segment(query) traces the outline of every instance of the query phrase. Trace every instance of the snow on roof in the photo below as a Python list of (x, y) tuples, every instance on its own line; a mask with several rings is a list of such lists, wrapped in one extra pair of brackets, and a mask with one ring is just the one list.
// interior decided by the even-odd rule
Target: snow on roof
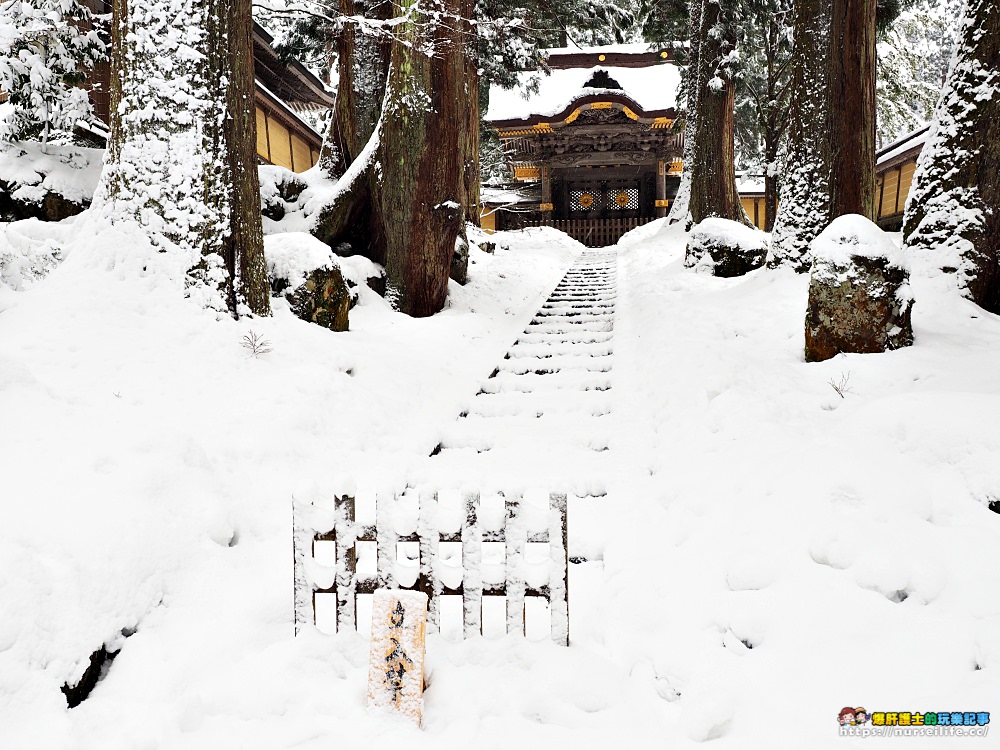
[[(532, 71), (520, 73), (518, 87), (507, 90), (495, 85), (490, 88), (490, 101), (486, 121), (525, 119), (533, 115), (550, 116), (560, 113), (576, 99), (585, 94), (602, 93), (623, 94), (634, 100), (645, 112), (675, 108), (681, 79), (679, 67), (671, 64), (660, 64), (646, 67), (624, 67), (596, 66), (592, 68), (553, 69), (549, 75)], [(585, 84), (599, 71), (606, 71), (612, 79), (622, 86), (622, 90), (584, 88)], [(525, 91), (536, 78), (539, 84), (537, 93), (525, 95)]]
[(739, 193), (744, 194), (763, 193), (765, 189), (764, 175), (754, 174), (747, 174), (741, 175), (737, 174), (737, 189)]
[(923, 145), (926, 141), (929, 133), (929, 125), (925, 124), (919, 128), (907, 134), (895, 142), (889, 144), (877, 153), (877, 164), (885, 163), (919, 145)]
[(596, 46), (580, 47), (574, 46), (570, 47), (550, 48), (543, 50), (544, 56), (574, 54), (609, 53), (618, 53), (635, 54), (658, 51), (667, 45), (656, 45), (644, 42), (637, 42)]

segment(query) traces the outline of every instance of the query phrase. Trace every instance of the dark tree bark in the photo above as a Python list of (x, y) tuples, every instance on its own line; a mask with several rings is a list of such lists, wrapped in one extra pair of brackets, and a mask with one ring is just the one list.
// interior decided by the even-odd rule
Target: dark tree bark
[(731, 8), (723, 9), (723, 0), (704, 0), (699, 36), (698, 84), (691, 182), (690, 208), (692, 221), (698, 223), (709, 217), (718, 217), (750, 224), (740, 202), (735, 175), (735, 87), (731, 64), (726, 58), (735, 47), (736, 40), (732, 27)]
[(809, 244), (836, 217), (846, 214), (858, 214), (874, 219), (875, 113), (875, 68), (876, 0), (797, 0), (793, 56), (793, 103), (790, 114), (788, 164), (773, 238), (770, 265), (789, 265), (804, 273), (810, 266)]
[(465, 221), (476, 225), (480, 225), (480, 192), (481, 178), (479, 162), (480, 140), (480, 82), (478, 53), (476, 41), (477, 32), (475, 25), (475, 0), (461, 0), (461, 18), (458, 22), (461, 35), (460, 40), (462, 47), (460, 58), (463, 66), (462, 77), (464, 84), (463, 96), (465, 104), (462, 110), (464, 116), (462, 126), (461, 140), (463, 159), (463, 205)]
[[(403, 5), (395, 10), (401, 22), (394, 25), (389, 57), (383, 69), (383, 49), (372, 47), (363, 61), (357, 35), (347, 33), (341, 43), (341, 76), (334, 137), (340, 145), (329, 154), (326, 169), (331, 176), (341, 178), (338, 199), (322, 209), (313, 234), (340, 252), (363, 254), (387, 267), (388, 295), (398, 309), (419, 318), (439, 311), (445, 303), (449, 274), (462, 284), (465, 276), (465, 218), (478, 221), (479, 185), (478, 140), (479, 131), (477, 62), (471, 0), (435, 0), (423, 6)], [(384, 83), (361, 87), (359, 82), (381, 76)], [(377, 97), (370, 96), (372, 89), (383, 92)], [(341, 174), (329, 166), (340, 164)]]
[(219, 37), (220, 57), (227, 62), (226, 74), (229, 81), (227, 101), (229, 116), (225, 133), (232, 190), (230, 213), (230, 234), (225, 240), (224, 256), (231, 259), (230, 273), (237, 302), (245, 304), (255, 315), (270, 315), (270, 298), (260, 208), (260, 188), (256, 143), (255, 80), (252, 35), (252, 0), (223, 0), (219, 13), (225, 13), (228, 6), (229, 34)]
[[(390, 298), (399, 310), (415, 317), (429, 316), (444, 308), (450, 269), (463, 219), (463, 179), (461, 142), (464, 118), (463, 41), (458, 25), (434, 20), (433, 13), (452, 19), (461, 14), (458, 0), (438, 0), (420, 9), (404, 2), (397, 11), (400, 18), (410, 17), (395, 27), (385, 111), (382, 116), (379, 158), (382, 174), (372, 189), (386, 243), (386, 270)], [(433, 47), (433, 57), (424, 53)]]
[(1000, 314), (1000, 8), (995, 0), (968, 0), (959, 29), (958, 45), (928, 140), (921, 153), (904, 219), (903, 233), (905, 249), (927, 249), (939, 254), (942, 268), (955, 273), (966, 296), (988, 311)]
[(830, 186), (830, 220), (845, 214), (859, 214), (874, 220), (875, 167), (876, 0), (832, 0), (830, 72), (830, 136), (832, 156)]
[[(382, 111), (391, 45), (391, 40), (387, 32), (377, 36), (361, 32), (353, 22), (347, 21), (337, 39), (339, 80), (334, 114), (320, 158), (320, 164), (328, 176), (338, 179), (359, 155), (373, 134)], [(391, 19), (392, 7), (390, 0), (339, 0), (341, 14), (347, 18), (362, 17), (376, 21), (385, 21)]]

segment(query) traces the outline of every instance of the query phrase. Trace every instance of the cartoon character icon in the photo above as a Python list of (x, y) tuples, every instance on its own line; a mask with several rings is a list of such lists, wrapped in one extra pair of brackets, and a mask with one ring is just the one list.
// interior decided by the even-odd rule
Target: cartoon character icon
[(854, 725), (856, 718), (855, 709), (851, 707), (844, 707), (839, 713), (838, 718), (839, 724), (843, 726), (848, 725)]
[(855, 721), (857, 725), (862, 725), (868, 722), (870, 718), (866, 711), (863, 707), (859, 707), (855, 709)]

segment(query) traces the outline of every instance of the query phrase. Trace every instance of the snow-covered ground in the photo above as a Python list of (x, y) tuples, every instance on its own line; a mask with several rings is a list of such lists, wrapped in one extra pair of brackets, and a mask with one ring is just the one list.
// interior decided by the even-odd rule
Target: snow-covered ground
[[(415, 476), (447, 486), (460, 467), (430, 452), (453, 437), (460, 418), (583, 248), (550, 229), (497, 235), (496, 255), (474, 253), (468, 287), (452, 287), (450, 308), (429, 320), (408, 320), (365, 289), (345, 335), (297, 321), (281, 303), (268, 320), (219, 321), (182, 299), (142, 250), (80, 243), (52, 274), (22, 291), (0, 290), (0, 748), (319, 748), (402, 744), (408, 747), (661, 747), (808, 748), (865, 746), (838, 734), (837, 712), (848, 704), (874, 711), (993, 711), (1000, 692), (1000, 517), (986, 506), (1000, 499), (1000, 320), (955, 297), (927, 258), (912, 258), (915, 346), (889, 354), (844, 356), (819, 364), (805, 364), (802, 356), (806, 277), (763, 270), (740, 279), (719, 279), (683, 270), (684, 235), (655, 222), (625, 237), (618, 251), (612, 363), (599, 421), (602, 496), (570, 504), (570, 543), (585, 533), (588, 561), (570, 568), (571, 647), (519, 638), (428, 639), (425, 726), (421, 731), (365, 710), (368, 648), (364, 636), (308, 631), (292, 639), (290, 497), (323, 500), (347, 485), (398, 490)], [(545, 461), (507, 467), (511, 483), (526, 489), (588, 489), (594, 470), (574, 435), (552, 433)], [(58, 686), (81, 675), (90, 654), (124, 628), (135, 631), (89, 700), (69, 711)], [(251, 358), (240, 342), (250, 328), (271, 342), (272, 352)], [(906, 746), (947, 745), (947, 740), (910, 738)], [(969, 739), (959, 746), (988, 747), (996, 739)], [(830, 386), (846, 380), (843, 399)]]

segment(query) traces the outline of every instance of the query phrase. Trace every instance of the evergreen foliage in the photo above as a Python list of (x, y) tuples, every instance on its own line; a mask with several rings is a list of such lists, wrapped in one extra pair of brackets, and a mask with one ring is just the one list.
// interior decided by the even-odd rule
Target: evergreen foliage
[(956, 25), (961, 13), (961, 0), (918, 0), (902, 12), (883, 33), (878, 44), (878, 117), (877, 134), (880, 146), (892, 142), (923, 125), (931, 119), (945, 79), (954, 45)]
[(0, 89), (7, 94), (13, 111), (0, 124), (0, 140), (9, 141), (38, 138), (45, 144), (50, 140), (71, 134), (78, 120), (88, 120), (93, 112), (86, 91), (78, 86), (86, 80), (86, 70), (106, 58), (106, 46), (90, 23), (92, 13), (78, 0), (0, 0)]

